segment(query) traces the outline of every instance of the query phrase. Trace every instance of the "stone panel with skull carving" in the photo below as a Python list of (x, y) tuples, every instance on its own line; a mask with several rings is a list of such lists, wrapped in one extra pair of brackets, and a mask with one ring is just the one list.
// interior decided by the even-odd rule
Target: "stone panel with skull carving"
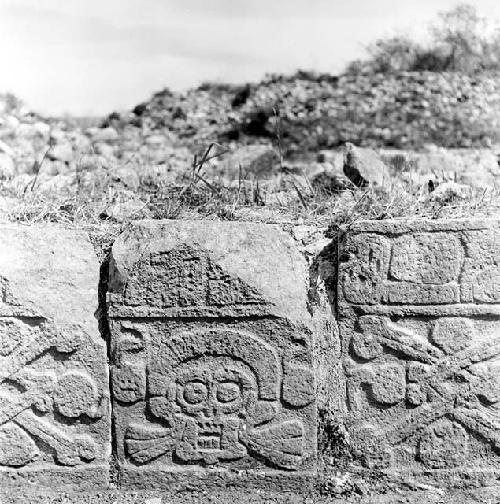
[[(200, 474), (246, 472), (257, 474), (311, 474), (315, 464), (316, 428), (315, 388), (312, 355), (313, 331), (307, 324), (305, 266), (291, 239), (273, 227), (258, 225), (235, 226), (217, 223), (209, 230), (197, 223), (182, 223), (190, 232), (173, 222), (151, 224), (144, 221), (130, 234), (121, 238), (114, 246), (108, 299), (111, 329), (112, 385), (117, 453), (122, 481), (137, 485), (148, 481), (148, 474), (164, 474), (162, 481), (155, 477), (155, 485)], [(144, 241), (137, 247), (137, 237)], [(215, 234), (219, 242), (211, 241)]]

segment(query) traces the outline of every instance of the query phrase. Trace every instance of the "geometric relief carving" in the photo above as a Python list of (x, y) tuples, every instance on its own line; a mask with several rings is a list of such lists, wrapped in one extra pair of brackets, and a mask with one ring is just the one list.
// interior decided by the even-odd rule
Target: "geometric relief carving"
[[(66, 246), (75, 248), (77, 257), (65, 250), (70, 260), (64, 281), (66, 305), (61, 305), (57, 314), (52, 311), (51, 293), (58, 293), (60, 279), (45, 267), (44, 260), (57, 261), (63, 270), (66, 266), (58, 251), (56, 238), (53, 251), (30, 241), (37, 234), (35, 229), (8, 228), (4, 230), (5, 243), (0, 238), (0, 248), (5, 254), (6, 261), (0, 260), (0, 352), (0, 485), (9, 486), (29, 475), (34, 482), (50, 473), (53, 485), (65, 484), (72, 479), (72, 473), (84, 472), (89, 481), (105, 485), (108, 447), (108, 411), (105, 348), (98, 335), (97, 323), (91, 311), (92, 304), (76, 309), (72, 305), (82, 302), (93, 297), (91, 288), (96, 288), (98, 265), (86, 239)], [(41, 297), (24, 286), (24, 282), (45, 286), (49, 290)], [(16, 250), (14, 269), (8, 261), (12, 250)], [(60, 238), (70, 241), (76, 237), (69, 234)], [(25, 269), (18, 272), (17, 267), (25, 261)], [(12, 479), (13, 470), (19, 479)], [(21, 237), (22, 247), (16, 242)]]
[[(299, 420), (277, 421), (280, 411), (279, 398), (280, 365), (278, 358), (266, 344), (257, 338), (238, 332), (208, 330), (200, 334), (187, 334), (168, 341), (163, 349), (164, 354), (152, 359), (149, 366), (149, 387), (146, 407), (151, 415), (169, 424), (170, 428), (158, 431), (157, 435), (162, 439), (170, 438), (170, 443), (164, 442), (165, 454), (174, 455), (184, 462), (202, 462), (210, 465), (222, 460), (235, 460), (243, 458), (250, 451), (279, 467), (293, 469), (299, 465), (303, 450), (303, 426)], [(136, 425), (128, 428), (125, 434), (126, 450), (133, 461), (144, 463), (158, 457), (159, 448), (151, 444), (151, 432)], [(295, 407), (306, 406), (313, 398), (308, 397)]]
[(35, 461), (53, 462), (63, 466), (75, 466), (95, 460), (99, 450), (95, 440), (91, 436), (72, 432), (71, 425), (81, 420), (92, 422), (102, 417), (106, 412), (102, 394), (94, 380), (87, 370), (71, 366), (58, 372), (55, 360), (68, 359), (74, 356), (86, 338), (83, 334), (79, 337), (78, 328), (73, 328), (73, 334), (58, 330), (40, 319), (31, 320), (27, 323), (15, 318), (2, 317), (0, 321), (1, 340), (5, 343), (0, 360), (0, 444), (3, 453), (0, 457), (0, 466), (21, 467)]
[[(380, 225), (380, 232), (385, 232), (386, 248), (391, 254), (385, 270), (376, 273), (383, 287), (377, 303), (352, 302), (348, 291), (353, 271), (362, 271), (366, 255), (358, 255), (352, 246), (346, 250), (339, 268), (339, 315), (344, 365), (347, 381), (347, 421), (358, 460), (367, 467), (376, 467), (393, 471), (410, 471), (416, 473), (447, 470), (477, 472), (494, 470), (499, 464), (500, 442), (500, 310), (490, 303), (473, 303), (468, 294), (481, 277), (484, 265), (497, 264), (492, 254), (499, 255), (483, 238), (498, 236), (498, 222), (446, 221), (438, 224), (422, 223), (418, 225), (399, 223), (392, 238), (389, 224)], [(430, 285), (430, 298), (445, 284), (454, 283), (463, 296), (452, 303), (427, 305), (427, 299), (418, 300), (419, 286)], [(391, 303), (390, 292), (396, 282), (414, 282), (416, 294), (411, 303)], [(346, 243), (362, 243), (367, 250), (377, 224), (366, 223), (366, 232), (361, 223), (351, 237), (345, 237)]]
[(463, 263), (464, 253), (458, 237), (454, 235), (441, 232), (427, 233), (406, 234), (394, 239), (390, 269), (390, 275), (397, 280), (423, 284), (443, 284), (457, 280)]
[(88, 373), (74, 370), (59, 374), (45, 367), (41, 371), (38, 365), (41, 360), (48, 361), (47, 356), (66, 357), (76, 352), (80, 344), (78, 334), (59, 333), (49, 325), (36, 319), (27, 323), (15, 318), (2, 317), (0, 321), (0, 335), (4, 344), (1, 358), (0, 420), (3, 455), (0, 459), (0, 465), (22, 467), (41, 455), (36, 447), (38, 442), (45, 444), (52, 450), (55, 462), (63, 465), (73, 466), (95, 459), (96, 448), (92, 439), (84, 436), (73, 436), (55, 422), (48, 421), (49, 417), (59, 414), (69, 420), (81, 417), (97, 418), (103, 415), (100, 409), (100, 398), (95, 384)]
[[(189, 306), (245, 304), (255, 304), (264, 303), (260, 295), (252, 288), (244, 283), (240, 279), (229, 276), (202, 250), (184, 245), (168, 251), (149, 254), (148, 258), (136, 264), (124, 291), (123, 299), (125, 304), (136, 305), (143, 303), (153, 306), (170, 307), (176, 306), (185, 307)], [(169, 288), (166, 292), (161, 287), (168, 284)]]
[[(296, 471), (310, 469), (314, 466), (316, 421), (314, 377), (312, 367), (311, 330), (287, 319), (266, 314), (265, 309), (276, 311), (276, 304), (268, 302), (258, 288), (226, 271), (212, 259), (209, 251), (180, 244), (172, 251), (155, 252), (153, 256), (142, 254), (140, 264), (135, 264), (122, 289), (125, 294), (121, 299), (114, 293), (109, 297), (113, 354), (112, 387), (120, 464), (124, 481), (135, 471), (175, 471), (190, 466), (204, 468)], [(131, 298), (129, 284), (137, 293), (146, 291), (153, 264), (156, 278), (167, 279), (166, 283), (155, 282), (155, 290), (168, 293), (173, 278), (173, 288), (167, 296), (151, 294), (159, 302), (153, 302), (154, 316), (144, 316), (143, 300)], [(214, 316), (211, 308), (215, 303), (223, 308), (225, 316)], [(120, 275), (119, 251), (114, 250), (116, 269), (111, 274)], [(189, 265), (187, 270), (176, 271), (184, 264), (183, 251), (187, 254)], [(224, 279), (221, 291), (218, 282), (214, 285), (214, 270), (219, 280)], [(134, 304), (139, 307), (135, 318), (129, 307)], [(116, 316), (125, 305), (127, 317)], [(165, 307), (169, 308), (158, 317), (158, 306)], [(250, 251), (234, 247), (238, 255)], [(199, 266), (193, 267), (193, 256)], [(227, 303), (212, 300), (225, 299)], [(160, 270), (158, 257), (162, 257)]]

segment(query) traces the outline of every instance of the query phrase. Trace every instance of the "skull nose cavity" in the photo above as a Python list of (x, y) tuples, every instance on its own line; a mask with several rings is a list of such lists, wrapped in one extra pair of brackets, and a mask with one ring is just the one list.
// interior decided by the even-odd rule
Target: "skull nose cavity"
[(202, 410), (203, 416), (208, 419), (211, 419), (215, 417), (216, 416), (216, 412), (215, 408), (211, 405), (206, 405)]
[(202, 420), (198, 422), (198, 425), (200, 433), (208, 435), (209, 434), (215, 434), (220, 435), (221, 431), (221, 423), (217, 422), (212, 419), (208, 419), (206, 420)]

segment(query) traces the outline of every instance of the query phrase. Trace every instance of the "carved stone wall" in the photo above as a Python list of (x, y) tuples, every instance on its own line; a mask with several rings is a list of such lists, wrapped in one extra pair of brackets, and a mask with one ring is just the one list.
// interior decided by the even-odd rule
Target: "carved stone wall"
[(212, 469), (257, 471), (263, 475), (276, 472), (299, 473), (310, 472), (315, 465), (316, 435), (315, 387), (312, 357), (313, 334), (307, 306), (307, 271), (305, 261), (289, 236), (274, 226), (241, 223), (161, 222), (145, 221), (137, 224), (113, 245), (110, 279), (109, 311), (112, 337), (112, 391), (116, 438), (121, 481), (125, 483), (162, 485), (177, 479), (209, 474)]
[(109, 484), (110, 424), (106, 347), (98, 332), (98, 325), (94, 313), (97, 307), (97, 291), (99, 279), (99, 264), (90, 243), (84, 233), (66, 231), (57, 227), (33, 227), (1, 225), (0, 230), (0, 488), (40, 485), (51, 487), (69, 486), (81, 489)]
[(338, 309), (344, 368), (347, 382), (346, 421), (358, 460), (367, 467), (429, 477), (481, 479), (500, 472), (500, 231), (497, 221), (472, 221), (374, 222), (359, 223), (345, 233), (339, 247)]
[(0, 494), (2, 502), (21, 490), (65, 492), (158, 490), (163, 492), (240, 486), (300, 492), (307, 488), (333, 489), (337, 495), (377, 479), (377, 489), (404, 488), (430, 483), (430, 487), (497, 485), (500, 471), (500, 222), (491, 220), (361, 222), (341, 231), (338, 241), (300, 248), (299, 240), (275, 225), (196, 221), (139, 221), (127, 226), (112, 247), (108, 274), (100, 277), (97, 257), (86, 233), (54, 226), (0, 225)]

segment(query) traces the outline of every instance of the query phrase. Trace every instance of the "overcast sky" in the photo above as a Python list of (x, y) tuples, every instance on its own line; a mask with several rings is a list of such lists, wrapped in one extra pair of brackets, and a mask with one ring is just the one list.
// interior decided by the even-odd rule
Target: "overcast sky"
[[(452, 8), (457, 0), (0, 0), (0, 91), (12, 91), (35, 109), (48, 114), (71, 113), (81, 115), (103, 114), (132, 107), (165, 86), (179, 90), (210, 80), (237, 82), (260, 79), (266, 72), (292, 72), (298, 68), (337, 72), (350, 60), (362, 56), (364, 46), (379, 36), (405, 33), (421, 36), (424, 27), (438, 12)], [(481, 14), (500, 18), (500, 0), (473, 0)]]

